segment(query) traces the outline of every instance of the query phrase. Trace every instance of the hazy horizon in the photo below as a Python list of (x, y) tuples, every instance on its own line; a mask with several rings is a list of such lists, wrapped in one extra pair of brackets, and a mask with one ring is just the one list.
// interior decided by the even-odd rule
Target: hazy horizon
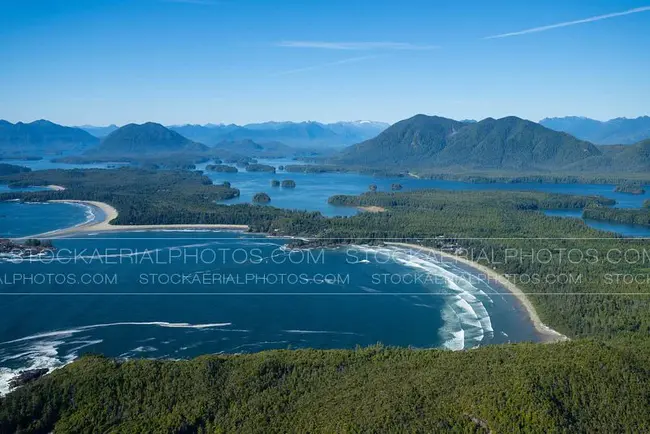
[[(26, 120), (15, 120), (9, 119), (0, 115), (0, 120), (5, 120), (12, 123), (30, 123), (42, 120), (48, 121), (66, 126), (81, 128), (103, 128), (113, 126), (119, 127), (130, 124), (142, 124), (151, 122), (160, 124), (169, 127), (192, 126), (223, 126), (232, 125), (243, 126), (256, 124), (273, 123), (313, 123), (326, 124), (345, 123), (366, 122), (381, 123), (391, 125), (402, 120), (421, 114), (429, 116), (434, 116), (447, 117), (438, 114), (416, 113), (406, 118), (400, 119), (394, 122), (388, 122), (380, 120), (372, 119), (337, 120), (330, 122), (325, 122), (318, 120), (311, 119), (307, 120), (285, 120), (269, 119), (255, 122), (239, 123), (230, 123), (215, 121), (200, 123), (189, 122), (168, 124), (151, 119), (141, 122), (132, 122), (120, 123), (112, 122), (101, 124), (83, 124), (73, 123), (65, 124), (56, 122), (51, 119), (41, 118)], [(514, 114), (502, 117), (512, 116), (538, 123), (545, 119), (562, 118), (580, 118), (589, 119), (601, 122), (606, 122), (618, 119), (636, 119), (650, 116), (646, 114), (630, 117), (623, 116), (607, 119), (597, 119), (579, 115), (553, 116), (547, 116), (536, 120), (523, 118)], [(485, 119), (490, 118), (500, 119), (493, 116), (479, 119), (461, 118), (449, 118), (460, 121), (475, 121), (479, 122)]]

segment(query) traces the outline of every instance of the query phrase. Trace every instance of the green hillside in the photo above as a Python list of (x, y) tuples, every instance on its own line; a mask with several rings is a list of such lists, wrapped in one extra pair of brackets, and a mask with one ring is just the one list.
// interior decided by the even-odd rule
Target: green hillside
[(451, 432), (463, 433), (540, 432), (650, 432), (650, 414), (647, 410), (650, 396), (650, 347), (647, 339), (632, 349), (625, 342), (605, 343), (586, 341), (549, 345), (524, 344), (487, 347), (461, 352), (373, 347), (359, 350), (329, 350), (269, 351), (245, 355), (204, 356), (190, 361), (165, 361), (143, 360), (122, 362), (98, 357), (86, 357), (13, 393), (0, 401), (0, 433), (95, 432), (150, 433), (303, 432)]
[(575, 162), (601, 155), (597, 147), (567, 134), (550, 130), (538, 124), (515, 117), (508, 117), (497, 120), (490, 118), (474, 123), (466, 123), (434, 116), (418, 115), (391, 126), (377, 137), (346, 149), (335, 159), (335, 163), (361, 166), (398, 167), (406, 169), (427, 168), (495, 169), (506, 170), (554, 170)]
[(153, 154), (160, 155), (178, 153), (202, 153), (208, 151), (208, 147), (202, 144), (194, 142), (173, 131), (159, 124), (150, 122), (143, 124), (130, 124), (122, 127), (112, 132), (101, 142), (100, 146), (86, 153), (93, 156), (108, 155), (113, 157), (132, 156), (140, 157), (146, 154)]

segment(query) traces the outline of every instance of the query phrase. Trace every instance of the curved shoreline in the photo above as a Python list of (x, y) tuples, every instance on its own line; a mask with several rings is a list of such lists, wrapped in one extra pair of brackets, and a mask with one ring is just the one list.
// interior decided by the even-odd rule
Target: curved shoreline
[[(79, 204), (97, 208), (103, 212), (104, 218), (100, 221), (93, 221), (76, 226), (44, 233), (27, 237), (22, 237), (18, 239), (37, 238), (54, 238), (86, 233), (101, 232), (116, 232), (162, 230), (222, 230), (245, 231), (250, 228), (246, 225), (210, 224), (170, 224), (148, 225), (113, 225), (109, 223), (118, 217), (118, 211), (110, 205), (103, 202), (78, 200), (53, 200), (49, 202)], [(516, 297), (526, 312), (541, 340), (546, 343), (570, 340), (569, 338), (544, 324), (540, 318), (531, 302), (523, 291), (499, 273), (486, 266), (462, 257), (436, 249), (415, 244), (391, 242), (386, 244), (394, 246), (429, 252), (435, 255), (458, 262), (482, 273), (497, 282)]]
[(387, 242), (388, 245), (416, 250), (429, 252), (442, 258), (449, 259), (465, 265), (473, 269), (482, 273), (491, 279), (497, 282), (516, 297), (526, 312), (536, 331), (539, 335), (543, 343), (549, 343), (565, 341), (569, 340), (569, 338), (544, 324), (541, 320), (530, 300), (522, 290), (496, 271), (486, 266), (462, 257), (436, 249), (415, 244), (392, 242)]
[(104, 218), (100, 221), (95, 220), (75, 226), (34, 235), (23, 237), (17, 239), (38, 238), (55, 238), (68, 236), (78, 234), (100, 232), (119, 232), (138, 231), (161, 230), (221, 230), (246, 231), (250, 228), (246, 225), (212, 224), (168, 224), (146, 225), (114, 225), (109, 223), (118, 217), (118, 211), (113, 207), (107, 203), (95, 201), (77, 200), (51, 200), (52, 203), (63, 203), (84, 205), (99, 209), (104, 214)]

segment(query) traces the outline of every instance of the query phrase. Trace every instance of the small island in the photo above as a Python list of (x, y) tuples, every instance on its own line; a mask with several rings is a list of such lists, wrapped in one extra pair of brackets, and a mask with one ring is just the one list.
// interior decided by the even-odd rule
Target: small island
[(256, 163), (252, 163), (254, 164), (246, 164), (245, 168), (247, 172), (264, 172), (275, 173), (277, 169), (273, 166), (262, 164)]
[(645, 190), (641, 185), (637, 184), (623, 184), (621, 185), (617, 185), (614, 190), (614, 192), (621, 193), (636, 195), (641, 195), (645, 194)]
[(271, 200), (270, 196), (267, 194), (262, 192), (254, 195), (253, 200), (252, 198), (253, 203), (264, 204), (268, 204)]
[(219, 164), (212, 164), (206, 166), (206, 170), (212, 172), (233, 173), (238, 173), (238, 169), (236, 167), (227, 165)]
[(272, 180), (271, 182), (271, 186), (274, 187), (279, 187), (281, 185), (280, 182), (281, 181), (276, 180)]
[(224, 159), (225, 164), (226, 163), (232, 164), (236, 164), (239, 166), (244, 166), (248, 164), (254, 164), (258, 161), (250, 157), (232, 157)]
[(394, 191), (399, 191), (403, 188), (401, 184), (397, 183), (393, 183), (391, 186), (391, 190)]
[(369, 186), (369, 191), (372, 192), (377, 192), (377, 186), (376, 184), (372, 184), (370, 185)]
[(299, 173), (312, 173), (316, 174), (321, 173), (346, 173), (350, 171), (349, 169), (337, 166), (329, 165), (288, 165), (284, 167), (284, 170), (288, 172)]
[(296, 185), (295, 181), (291, 180), (283, 180), (281, 184), (282, 188), (295, 188), (296, 186)]

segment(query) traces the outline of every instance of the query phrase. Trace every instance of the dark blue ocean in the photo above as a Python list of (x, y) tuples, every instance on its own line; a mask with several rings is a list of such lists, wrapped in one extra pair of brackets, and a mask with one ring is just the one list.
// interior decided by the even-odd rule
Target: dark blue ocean
[(0, 388), (20, 369), (61, 366), (87, 351), (122, 357), (185, 358), (207, 353), (234, 353), (276, 348), (351, 348), (379, 343), (388, 345), (458, 349), (496, 343), (539, 339), (518, 301), (498, 285), (479, 280), (454, 264), (429, 255), (391, 247), (372, 249), (360, 246), (336, 249), (291, 251), (284, 248), (287, 240), (230, 232), (159, 232), (90, 235), (55, 241), (56, 251), (35, 260), (0, 262), (2, 316), (0, 326)]

